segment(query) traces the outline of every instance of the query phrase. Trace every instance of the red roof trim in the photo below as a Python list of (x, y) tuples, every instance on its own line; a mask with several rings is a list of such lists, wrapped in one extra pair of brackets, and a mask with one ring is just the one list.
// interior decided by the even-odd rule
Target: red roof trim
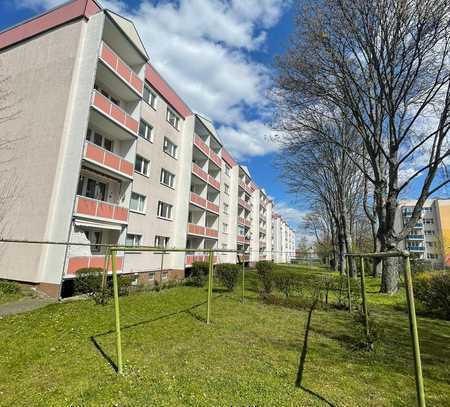
[(187, 105), (176, 93), (170, 86), (162, 77), (150, 63), (147, 63), (145, 71), (145, 78), (148, 83), (165, 99), (167, 103), (181, 115), (184, 119), (187, 117), (192, 115), (193, 113)]
[(236, 161), (233, 158), (229, 152), (224, 148), (222, 148), (222, 153), (221, 151), (222, 159), (231, 167), (233, 167), (237, 165)]
[(88, 18), (102, 10), (94, 0), (74, 0), (35, 17), (19, 24), (0, 33), (0, 50), (30, 38), (75, 19), (83, 17)]

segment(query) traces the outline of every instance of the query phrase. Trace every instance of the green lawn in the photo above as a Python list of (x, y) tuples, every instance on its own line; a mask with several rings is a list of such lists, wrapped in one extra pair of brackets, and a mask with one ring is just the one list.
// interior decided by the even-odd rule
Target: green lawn
[[(90, 300), (51, 305), (31, 313), (2, 318), (0, 322), (2, 345), (0, 353), (0, 405), (5, 406), (383, 406), (415, 406), (415, 392), (412, 357), (407, 316), (403, 309), (403, 297), (383, 297), (376, 293), (377, 280), (369, 280), (370, 312), (384, 330), (374, 352), (356, 351), (354, 345), (358, 335), (353, 320), (345, 310), (316, 310), (312, 313), (306, 347), (304, 341), (309, 311), (262, 304), (253, 291), (248, 291), (245, 304), (239, 302), (239, 290), (233, 295), (217, 291), (213, 302), (211, 326), (204, 323), (206, 290), (192, 287), (179, 287), (159, 292), (138, 294), (121, 298), (125, 376), (118, 377), (110, 363), (115, 360), (113, 305), (97, 306)], [(450, 406), (450, 322), (419, 317), (427, 406)]]

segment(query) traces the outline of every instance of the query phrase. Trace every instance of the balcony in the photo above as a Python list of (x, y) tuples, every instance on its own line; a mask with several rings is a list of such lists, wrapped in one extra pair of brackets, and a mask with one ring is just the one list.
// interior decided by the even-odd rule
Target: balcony
[(208, 175), (208, 182), (211, 186), (220, 191), (220, 182), (218, 181), (210, 175)]
[(251, 209), (251, 208), (250, 204), (243, 200), (244, 199), (239, 199), (238, 202), (239, 205), (244, 208), (250, 211)]
[(406, 238), (408, 240), (422, 240), (424, 239), (424, 235), (407, 235)]
[(239, 235), (237, 235), (237, 242), (244, 244), (248, 244), (250, 243), (250, 239), (245, 236)]
[[(97, 255), (95, 256), (86, 256), (70, 257), (68, 263), (66, 275), (70, 275), (74, 276), (79, 269), (92, 267), (93, 268), (105, 268), (105, 255)], [(123, 265), (123, 256), (116, 256), (116, 270), (121, 272)], [(111, 261), (109, 264), (108, 271), (112, 271), (111, 266)]]
[[(204, 255), (188, 254), (190, 255), (186, 255), (186, 260), (185, 262), (186, 266), (191, 266), (193, 262), (205, 262), (209, 261), (209, 255)], [(218, 257), (214, 255), (213, 260), (213, 261), (215, 265), (218, 261)]]
[(95, 220), (112, 223), (127, 224), (128, 222), (128, 208), (118, 206), (110, 203), (89, 198), (83, 196), (77, 195), (74, 215), (79, 217), (95, 219)]
[(95, 164), (115, 174), (131, 180), (133, 179), (133, 173), (134, 167), (132, 163), (115, 154), (96, 145), (88, 141), (85, 142), (83, 158), (88, 162)]
[(188, 234), (190, 234), (205, 237), (213, 238), (217, 239), (218, 237), (218, 231), (215, 229), (210, 228), (202, 226), (189, 223), (188, 224)]
[(212, 150), (210, 148), (209, 154), (209, 158), (220, 168), (222, 168), (222, 161), (220, 157)]
[(207, 156), (209, 156), (210, 150), (209, 148), (203, 140), (199, 136), (195, 135), (194, 134), (194, 139), (193, 141), (195, 146)]
[(100, 60), (132, 90), (140, 96), (142, 96), (143, 88), (143, 82), (131, 68), (112, 50), (109, 46), (102, 42), (99, 56)]
[(425, 249), (424, 246), (407, 246), (407, 250), (413, 253), (416, 252), (416, 253), (419, 252), (424, 252)]
[(251, 192), (250, 186), (243, 181), (240, 181), (239, 184), (240, 187), (246, 192), (250, 195), (251, 195), (252, 191)]
[(122, 109), (118, 106), (113, 103), (107, 98), (103, 95), (95, 90), (94, 89), (92, 96), (91, 105), (98, 111), (122, 128), (126, 130), (132, 134), (137, 137), (138, 127), (138, 122)]
[(197, 206), (210, 211), (218, 215), (219, 213), (219, 206), (196, 194), (192, 192), (190, 194), (190, 202)]
[(198, 164), (193, 163), (192, 166), (192, 173), (194, 174), (206, 182), (208, 182), (208, 178), (209, 176), (207, 172), (206, 172), (197, 165)]

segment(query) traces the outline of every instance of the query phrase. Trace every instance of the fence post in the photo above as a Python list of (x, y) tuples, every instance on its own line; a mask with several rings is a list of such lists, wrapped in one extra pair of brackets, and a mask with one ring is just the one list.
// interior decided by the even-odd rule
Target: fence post
[(407, 297), (407, 301), (411, 335), (413, 348), (415, 371), (416, 385), (417, 399), (419, 407), (426, 407), (422, 370), (420, 350), (417, 326), (412, 280), (411, 271), (410, 260), (409, 255), (405, 257), (405, 265), (404, 269), (405, 279), (405, 285)]
[(370, 335), (369, 328), (369, 322), (368, 315), (367, 302), (366, 295), (365, 280), (364, 257), (360, 256), (361, 262), (361, 287), (362, 303), (365, 321), (365, 327), (367, 339), (369, 340)]
[(118, 286), (116, 266), (116, 252), (113, 248), (111, 251), (111, 262), (112, 270), (113, 286), (113, 290), (115, 310), (116, 337), (117, 364), (118, 374), (123, 374), (122, 359), (121, 335), (120, 320), (120, 315)]
[(211, 323), (210, 322), (210, 314), (211, 302), (212, 290), (213, 270), (213, 253), (214, 252), (210, 251), (209, 256), (209, 262), (208, 283), (208, 287), (207, 308), (207, 324)]
[(349, 257), (347, 256), (345, 256), (345, 269), (347, 277), (347, 283), (348, 299), (348, 303), (349, 311), (351, 314), (352, 310), (351, 291), (351, 285), (349, 267)]
[(245, 256), (243, 253), (242, 258), (242, 302), (244, 302), (245, 296)]

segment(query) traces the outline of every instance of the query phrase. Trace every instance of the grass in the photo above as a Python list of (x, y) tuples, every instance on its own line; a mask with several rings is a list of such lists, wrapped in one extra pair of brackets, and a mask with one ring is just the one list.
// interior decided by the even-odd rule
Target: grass
[(25, 288), (21, 287), (17, 283), (9, 281), (0, 280), (0, 305), (3, 304), (19, 300), (25, 297), (35, 296), (34, 294), (29, 288)]
[[(113, 369), (115, 354), (113, 305), (97, 306), (91, 301), (79, 301), (52, 305), (31, 313), (7, 317), (0, 320), (2, 343), (0, 354), (0, 406), (286, 406), (415, 406), (415, 393), (412, 356), (407, 317), (402, 296), (387, 297), (376, 294), (378, 281), (368, 278), (369, 304), (371, 315), (384, 330), (373, 352), (357, 351), (354, 346), (360, 338), (358, 327), (346, 311), (334, 309), (298, 310), (261, 303), (254, 291), (247, 291), (245, 304), (239, 302), (239, 287), (233, 295), (217, 289), (212, 306), (212, 325), (204, 324), (206, 290), (192, 287), (179, 287), (159, 292), (143, 293), (121, 298), (125, 376), (119, 377)], [(450, 322), (419, 317), (419, 324), (428, 407), (450, 405)], [(306, 269), (290, 266), (306, 277), (312, 273)], [(249, 272), (248, 281), (251, 289), (253, 278)], [(313, 273), (320, 274), (323, 270), (315, 269)]]

